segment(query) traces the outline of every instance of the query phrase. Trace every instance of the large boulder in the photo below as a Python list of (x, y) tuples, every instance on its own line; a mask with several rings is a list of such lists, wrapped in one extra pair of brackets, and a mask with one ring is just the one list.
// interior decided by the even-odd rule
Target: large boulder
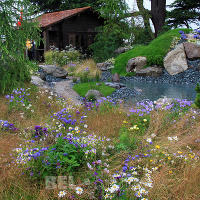
[(136, 75), (141, 76), (148, 76), (157, 77), (161, 75), (162, 75), (163, 71), (161, 67), (153, 66), (151, 67), (150, 67), (143, 69), (134, 71), (136, 72)]
[(46, 75), (50, 75), (55, 77), (58, 78), (66, 78), (66, 77), (68, 74), (68, 72), (64, 69), (60, 67), (58, 67), (54, 65), (39, 65), (39, 66), (43, 71)]
[(97, 90), (88, 90), (87, 94), (85, 95), (86, 99), (88, 99), (92, 96), (94, 96), (96, 100), (101, 99), (99, 98), (103, 97), (103, 94), (100, 94), (102, 93)]
[(164, 66), (167, 71), (170, 75), (174, 75), (182, 72), (188, 69), (188, 66), (183, 44), (179, 44), (176, 48), (168, 53), (164, 59)]
[(200, 58), (200, 46), (194, 43), (191, 43), (187, 42), (185, 43), (184, 44), (185, 52), (188, 59), (195, 59)]
[(146, 57), (144, 57), (138, 56), (140, 57), (136, 57), (129, 60), (127, 64), (126, 71), (127, 72), (134, 72), (132, 71), (143, 69), (143, 67), (147, 64), (147, 60)]
[(101, 70), (102, 71), (106, 71), (110, 69), (114, 68), (113, 64), (109, 62), (106, 62), (102, 63), (97, 63), (97, 68)]
[(45, 81), (43, 81), (40, 77), (36, 76), (31, 76), (31, 83), (39, 87), (43, 87), (45, 85)]
[(118, 73), (116, 73), (112, 75), (112, 81), (115, 82), (120, 82), (120, 77)]

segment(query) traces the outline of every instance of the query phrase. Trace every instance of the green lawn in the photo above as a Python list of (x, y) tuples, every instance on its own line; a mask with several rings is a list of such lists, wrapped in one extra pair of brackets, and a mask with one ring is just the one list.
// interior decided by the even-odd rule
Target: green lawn
[(107, 86), (103, 83), (102, 82), (100, 86), (97, 86), (96, 83), (98, 82), (89, 82), (85, 83), (79, 83), (75, 85), (74, 85), (73, 89), (81, 96), (85, 97), (85, 96), (88, 91), (89, 90), (94, 89), (92, 90), (97, 90), (99, 91), (106, 97), (112, 94), (115, 90), (114, 88)]
[(186, 33), (188, 33), (192, 30), (188, 29), (175, 29), (167, 32), (161, 35), (152, 41), (149, 45), (145, 46), (143, 45), (137, 46), (134, 48), (118, 56), (115, 61), (115, 67), (112, 71), (112, 73), (118, 73), (123, 76), (127, 75), (126, 70), (126, 66), (129, 59), (139, 56), (143, 56), (147, 57), (147, 63), (149, 66), (155, 64), (160, 65), (158, 66), (163, 66), (163, 59), (169, 50), (171, 45), (171, 43), (174, 37), (180, 37), (180, 35), (179, 31), (182, 30)]

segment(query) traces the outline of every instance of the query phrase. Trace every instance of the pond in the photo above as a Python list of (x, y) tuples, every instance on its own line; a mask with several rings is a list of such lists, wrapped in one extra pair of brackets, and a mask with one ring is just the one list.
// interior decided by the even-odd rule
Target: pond
[(181, 99), (194, 100), (196, 96), (196, 92), (195, 89), (196, 85), (190, 84), (191, 85), (181, 84), (174, 84), (164, 83), (144, 82), (132, 80), (128, 81), (124, 81), (121, 83), (124, 83), (128, 89), (129, 88), (134, 89), (141, 92), (141, 94), (131, 98), (131, 99), (128, 100), (132, 103), (134, 103), (140, 101), (144, 99), (148, 99), (152, 101), (154, 101), (165, 96), (168, 98), (177, 98)]

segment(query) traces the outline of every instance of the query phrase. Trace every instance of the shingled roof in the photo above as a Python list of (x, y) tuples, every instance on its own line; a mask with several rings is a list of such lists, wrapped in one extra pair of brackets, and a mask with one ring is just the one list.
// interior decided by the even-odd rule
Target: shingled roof
[(38, 22), (39, 20), (40, 27), (46, 27), (53, 24), (58, 22), (64, 19), (71, 17), (89, 9), (91, 9), (91, 7), (84, 7), (82, 8), (76, 8), (76, 9), (60, 11), (51, 13), (47, 13), (42, 15), (38, 17)]

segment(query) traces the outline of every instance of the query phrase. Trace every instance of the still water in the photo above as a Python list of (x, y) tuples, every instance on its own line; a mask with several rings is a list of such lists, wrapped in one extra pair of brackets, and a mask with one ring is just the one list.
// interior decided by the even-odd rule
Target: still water
[(195, 87), (195, 85), (185, 85), (179, 84), (159, 83), (153, 83), (134, 81), (124, 81), (123, 83), (129, 88), (133, 88), (141, 92), (141, 94), (136, 96), (137, 97), (132, 97), (132, 98), (128, 100), (133, 103), (140, 101), (144, 99), (148, 99), (152, 101), (154, 101), (165, 96), (169, 98), (177, 98), (181, 99), (194, 100), (196, 96)]

